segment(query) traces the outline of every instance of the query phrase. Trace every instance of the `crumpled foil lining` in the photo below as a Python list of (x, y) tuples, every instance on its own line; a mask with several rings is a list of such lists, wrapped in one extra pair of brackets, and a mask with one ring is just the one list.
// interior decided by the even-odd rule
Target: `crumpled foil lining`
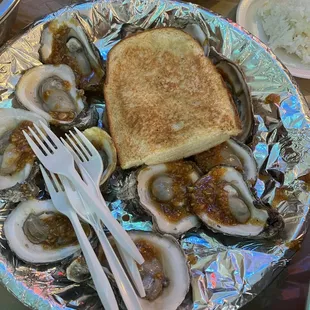
[[(110, 48), (120, 40), (120, 32), (124, 23), (134, 24), (143, 28), (166, 26), (180, 27), (189, 21), (199, 23), (208, 37), (209, 44), (229, 59), (240, 65), (244, 72), (252, 94), (255, 116), (256, 132), (251, 145), (258, 165), (260, 174), (255, 187), (258, 197), (276, 207), (285, 219), (286, 227), (282, 234), (275, 240), (263, 241), (244, 240), (213, 233), (206, 229), (191, 232), (182, 237), (181, 243), (191, 263), (192, 283), (192, 290), (179, 309), (235, 309), (239, 308), (261, 292), (285, 265), (295, 251), (305, 232), (310, 201), (309, 194), (310, 185), (298, 178), (310, 172), (310, 116), (308, 108), (295, 82), (273, 53), (262, 43), (238, 25), (196, 5), (180, 2), (156, 0), (150, 1), (134, 0), (104, 2), (98, 1), (68, 7), (35, 23), (22, 35), (6, 44), (0, 52), (0, 93), (1, 107), (11, 107), (14, 102), (14, 88), (23, 71), (40, 64), (38, 52), (41, 31), (46, 22), (62, 14), (75, 15), (80, 21), (100, 51), (105, 60)], [(1, 248), (0, 261), (0, 277), (3, 284), (21, 301), (34, 309), (99, 309), (101, 306), (90, 283), (77, 284), (69, 281), (65, 276), (65, 268), (72, 258), (54, 265), (42, 266), (32, 266), (19, 260), (9, 249), (2, 232), (3, 222), (13, 206), (8, 204), (1, 206), (0, 215)], [(113, 175), (105, 194), (114, 215), (126, 229), (152, 230), (150, 219), (137, 207), (134, 173), (118, 171)], [(280, 94), (281, 104), (266, 104), (264, 100), (271, 93)]]

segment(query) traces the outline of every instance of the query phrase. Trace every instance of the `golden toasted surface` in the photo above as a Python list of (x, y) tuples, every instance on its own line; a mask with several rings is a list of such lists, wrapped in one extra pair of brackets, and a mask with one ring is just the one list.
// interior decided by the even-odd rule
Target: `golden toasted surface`
[(162, 28), (143, 32), (125, 39), (112, 48), (108, 56), (107, 75), (104, 91), (111, 134), (118, 150), (119, 159), (122, 167), (127, 168), (145, 163), (149, 164), (178, 159), (198, 153), (226, 140), (231, 136), (239, 133), (241, 126), (235, 108), (219, 74), (209, 59), (205, 57), (202, 47), (192, 37), (180, 30), (172, 28)]

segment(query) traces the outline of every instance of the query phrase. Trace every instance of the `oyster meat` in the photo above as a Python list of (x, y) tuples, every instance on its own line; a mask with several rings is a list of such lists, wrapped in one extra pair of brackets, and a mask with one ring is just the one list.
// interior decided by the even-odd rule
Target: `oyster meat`
[(52, 21), (45, 26), (41, 36), (41, 47), (39, 52), (43, 63), (56, 65), (65, 64), (71, 67), (75, 73), (77, 84), (83, 89), (90, 89), (98, 87), (103, 78), (104, 74), (103, 67), (99, 51), (91, 44), (78, 19), (74, 18), (69, 18), (65, 13), (64, 15)]
[(16, 87), (16, 96), (19, 102), (22, 106), (46, 119), (49, 123), (66, 127), (66, 125), (72, 126), (79, 123), (83, 125), (91, 125), (96, 123), (98, 117), (97, 112), (92, 109), (88, 109), (82, 98), (83, 92), (76, 89), (75, 77), (73, 71), (69, 66), (65, 65), (53, 66), (55, 65), (41, 65), (28, 70), (20, 79)]
[(103, 130), (97, 127), (91, 127), (93, 128), (86, 129), (83, 133), (87, 138), (95, 147), (98, 151), (102, 158), (104, 167), (102, 175), (100, 181), (100, 186), (107, 181), (107, 180), (115, 170), (117, 162), (117, 155), (115, 147), (111, 137)]
[[(4, 224), (4, 230), (5, 236), (11, 249), (21, 260), (32, 263), (49, 263), (61, 260), (71, 255), (80, 249), (75, 233), (69, 219), (63, 215), (57, 212), (51, 200), (46, 200), (42, 201), (36, 200), (29, 200), (19, 204), (9, 215)], [(82, 224), (87, 235), (91, 238), (92, 232), (88, 225)]]
[(1, 121), (0, 126), (0, 199), (15, 202), (21, 201), (37, 195), (38, 189), (33, 180), (38, 170), (35, 161), (35, 156), (25, 138), (22, 131), (24, 130), (28, 132), (28, 126), (32, 127), (35, 124), (39, 125), (39, 121), (46, 122), (43, 118), (31, 112), (20, 109), (0, 109), (0, 117)]
[(284, 221), (277, 211), (266, 206), (261, 205), (253, 196), (246, 183), (243, 179), (242, 174), (232, 167), (217, 166), (204, 176), (197, 181), (191, 191), (191, 207), (193, 212), (198, 215), (207, 227), (216, 232), (221, 232), (228, 235), (245, 237), (250, 238), (270, 238), (274, 236), (284, 228)]
[(161, 232), (179, 235), (200, 224), (197, 217), (189, 212), (189, 198), (188, 187), (192, 186), (197, 181), (200, 176), (194, 163), (187, 161), (180, 161), (171, 163), (148, 166), (142, 169), (138, 174), (137, 180), (138, 193), (141, 205), (146, 211), (152, 215), (155, 225)]
[(220, 165), (224, 165), (231, 166), (235, 168), (239, 171), (243, 173), (247, 181), (252, 185), (254, 184), (257, 178), (257, 165), (252, 153), (251, 149), (246, 145), (239, 142), (233, 139), (229, 139), (229, 140), (209, 150), (202, 153), (198, 154), (194, 157), (196, 162), (198, 166), (202, 171), (202, 172), (206, 173), (214, 167)]

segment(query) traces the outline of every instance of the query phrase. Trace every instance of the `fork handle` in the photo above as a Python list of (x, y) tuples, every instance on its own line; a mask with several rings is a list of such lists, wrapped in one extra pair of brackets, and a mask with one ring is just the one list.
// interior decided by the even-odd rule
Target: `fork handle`
[(132, 281), (135, 285), (136, 289), (140, 296), (142, 298), (146, 296), (145, 290), (138, 267), (134, 259), (129, 255), (124, 250), (122, 245), (116, 242), (116, 245), (121, 258), (124, 265)]
[(77, 237), (84, 256), (98, 294), (103, 305), (104, 309), (111, 310), (118, 310), (119, 308), (115, 298), (114, 293), (107, 277), (94, 251), (89, 241), (75, 212), (70, 212), (68, 215), (75, 231)]
[(85, 201), (90, 201), (89, 205), (92, 209), (92, 210), (108, 229), (118, 243), (126, 245), (126, 252), (132, 257), (140, 264), (144, 263), (144, 259), (134, 243), (130, 237), (115, 218), (112, 215), (108, 207), (102, 207), (101, 202), (105, 203), (104, 199), (100, 200), (97, 196), (96, 186), (92, 179), (88, 180), (91, 184), (86, 185), (81, 178), (77, 171), (72, 167), (65, 176), (72, 182), (74, 186), (80, 193)]
[[(107, 237), (102, 229), (96, 229), (97, 234), (110, 267), (124, 302), (128, 310), (142, 310), (139, 300), (132, 285), (129, 280), (118, 259)], [(100, 225), (100, 223), (97, 224)]]
[[(144, 287), (138, 267), (135, 261), (126, 251), (123, 244), (119, 244), (119, 243), (115, 241), (116, 245), (122, 261), (127, 271), (128, 275), (134, 284), (138, 293), (141, 298), (145, 297), (146, 295)], [(88, 220), (94, 223), (92, 225), (97, 228), (96, 232), (100, 240), (103, 248), (104, 248), (103, 242), (100, 238), (101, 238), (99, 234), (100, 232), (104, 234), (103, 238), (107, 238), (102, 228), (101, 223), (96, 217)], [(98, 176), (96, 184), (97, 195), (104, 208), (108, 208), (100, 192), (99, 175)], [(83, 178), (86, 183), (91, 179), (91, 176), (83, 165), (79, 164), (79, 167), (82, 174)], [(121, 266), (117, 260), (117, 265)], [(124, 272), (123, 267), (121, 272)], [(97, 178), (93, 175), (94, 179)], [(83, 200), (84, 205), (85, 207), (85, 203)], [(126, 307), (130, 308), (129, 306)]]

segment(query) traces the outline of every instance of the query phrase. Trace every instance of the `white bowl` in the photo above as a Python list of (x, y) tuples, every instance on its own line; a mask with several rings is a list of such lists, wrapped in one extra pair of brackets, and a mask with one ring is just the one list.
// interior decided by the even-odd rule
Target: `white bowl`
[[(238, 24), (239, 24), (250, 32), (257, 37), (263, 42), (268, 45), (268, 38), (263, 29), (261, 20), (256, 11), (262, 6), (265, 1), (263, 0), (242, 0), (239, 4), (237, 11), (236, 20)], [(286, 66), (290, 72), (294, 76), (303, 78), (310, 79), (310, 65), (303, 64), (298, 56), (293, 54), (289, 54), (283, 49), (280, 48), (273, 51), (278, 57)]]

